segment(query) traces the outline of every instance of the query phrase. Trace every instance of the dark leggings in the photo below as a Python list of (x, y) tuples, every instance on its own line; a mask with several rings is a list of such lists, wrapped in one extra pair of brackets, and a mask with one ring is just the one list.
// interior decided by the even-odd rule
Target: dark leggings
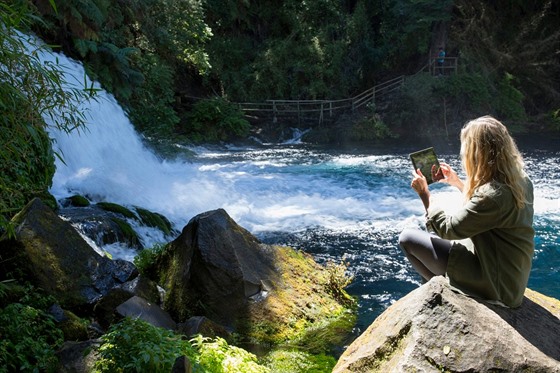
[(408, 228), (403, 230), (399, 237), (399, 244), (408, 259), (416, 271), (421, 275), (424, 280), (428, 281), (433, 277), (439, 275), (445, 275), (450, 251), (452, 246), (452, 242), (448, 240), (442, 239), (435, 235), (418, 229), (412, 229)]

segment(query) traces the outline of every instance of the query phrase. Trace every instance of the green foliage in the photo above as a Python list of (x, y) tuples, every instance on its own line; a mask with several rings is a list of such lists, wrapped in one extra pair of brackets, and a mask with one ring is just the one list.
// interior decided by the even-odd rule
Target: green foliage
[(331, 373), (336, 363), (335, 358), (326, 354), (313, 355), (303, 351), (291, 350), (276, 350), (267, 355), (264, 359), (262, 363), (275, 373)]
[(13, 280), (0, 281), (0, 372), (25, 371), (33, 371), (56, 372), (58, 360), (55, 355), (56, 349), (60, 347), (63, 341), (62, 331), (57, 328), (52, 317), (44, 311), (55, 301), (50, 297), (46, 297), (31, 286), (24, 286)]
[(134, 263), (140, 273), (154, 280), (157, 280), (157, 275), (154, 269), (154, 265), (158, 256), (162, 254), (167, 248), (167, 244), (157, 244), (150, 248), (146, 248), (140, 251), (134, 259)]
[(351, 307), (356, 305), (356, 300), (349, 296), (347, 292), (344, 289), (353, 281), (353, 276), (348, 276), (347, 271), (347, 263), (343, 261), (339, 264), (329, 261), (326, 266), (326, 270), (327, 276), (325, 286), (327, 290), (327, 293), (331, 294), (335, 300), (346, 307)]
[(87, 87), (83, 89), (63, 87), (63, 68), (55, 62), (42, 63), (37, 56), (45, 47), (31, 47), (31, 52), (28, 52), (20, 34), (16, 33), (16, 28), (26, 29), (32, 12), (26, 7), (27, 2), (18, 2), (11, 5), (5, 4), (0, 8), (0, 20), (5, 26), (0, 29), (0, 44), (2, 48), (0, 55), (0, 95), (0, 177), (0, 229), (9, 229), (8, 224), (9, 218), (22, 208), (32, 197), (40, 197), (49, 203), (52, 199), (48, 192), (54, 172), (54, 154), (51, 147), (51, 140), (45, 130), (47, 121), (54, 127), (67, 132), (83, 126), (85, 122), (84, 112), (79, 109), (80, 102), (87, 99), (96, 92)]
[(100, 359), (95, 363), (96, 372), (170, 372), (176, 358), (185, 355), (191, 358), (195, 353), (189, 342), (165, 329), (155, 327), (145, 321), (126, 318), (121, 322), (110, 327), (109, 332), (101, 337), (103, 342), (98, 350)]
[(199, 335), (190, 341), (198, 351), (198, 361), (200, 365), (206, 369), (205, 372), (222, 373), (235, 373), (239, 372), (250, 373), (268, 373), (271, 371), (264, 366), (258, 364), (257, 359), (255, 355), (235, 346), (230, 346), (223, 338), (217, 337), (213, 340)]
[(218, 338), (214, 340), (198, 336), (192, 340), (188, 341), (168, 330), (154, 326), (138, 319), (126, 318), (121, 322), (112, 326), (109, 332), (101, 337), (103, 342), (98, 351), (100, 357), (95, 366), (97, 372), (169, 372), (178, 357), (185, 356), (190, 360), (194, 372), (231, 373), (238, 372), (259, 373), (270, 372), (267, 368), (258, 364), (256, 356), (244, 350), (234, 346), (229, 346), (225, 340)]
[(202, 100), (196, 103), (187, 118), (187, 122), (181, 126), (181, 131), (187, 135), (192, 141), (199, 142), (209, 142), (224, 141), (236, 137), (242, 137), (247, 135), (251, 126), (243, 117), (242, 111), (234, 104), (220, 98), (215, 98), (210, 100)]
[(55, 355), (55, 351), (63, 342), (62, 332), (55, 327), (52, 317), (44, 312), (33, 307), (17, 303), (13, 303), (0, 310), (0, 334), (2, 338), (0, 342), (0, 367), (0, 371), (6, 368), (5, 372), (12, 371), (38, 371), (55, 372), (58, 361)]
[(560, 131), (560, 109), (556, 109), (558, 110), (554, 110), (549, 114), (549, 118), (551, 123), (552, 128), (557, 131)]
[[(476, 66), (478, 70), (495, 77), (497, 84), (504, 84), (504, 75), (509, 74), (515, 77), (515, 89), (524, 96), (524, 106), (530, 112), (546, 112), (556, 108), (560, 94), (558, 82), (560, 78), (560, 66), (557, 62), (557, 52), (560, 48), (560, 30), (556, 26), (560, 21), (560, 15), (557, 2), (549, 0), (545, 1), (527, 2), (519, 1), (513, 2), (502, 0), (491, 2), (484, 0), (456, 0), (455, 5), (456, 20), (451, 31), (450, 37), (461, 51), (462, 63), (472, 66)], [(515, 113), (509, 113), (514, 117), (524, 115), (515, 108)]]
[(46, 0), (38, 0), (37, 8), (43, 19), (33, 27), (44, 39), (61, 45), (65, 53), (84, 61), (90, 76), (101, 83), (127, 110), (138, 129), (150, 135), (157, 133), (169, 136), (179, 119), (174, 107), (177, 73), (186, 71), (205, 74), (210, 68), (204, 45), (212, 34), (205, 23), (201, 2), (197, 0), (151, 0), (129, 1), (87, 0), (58, 0), (58, 12), (45, 4)]
[(504, 119), (508, 119), (513, 122), (518, 123), (522, 123), (527, 120), (527, 116), (523, 104), (524, 95), (515, 87), (515, 79), (511, 74), (505, 73), (502, 79), (498, 81), (497, 88), (498, 93), (497, 97), (497, 101), (495, 106), (499, 116)]

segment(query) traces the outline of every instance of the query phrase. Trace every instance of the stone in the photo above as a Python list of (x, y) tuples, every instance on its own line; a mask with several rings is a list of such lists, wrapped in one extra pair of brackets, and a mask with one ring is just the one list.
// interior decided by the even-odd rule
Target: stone
[(63, 220), (50, 208), (36, 198), (14, 217), (12, 221), (15, 227), (15, 238), (2, 237), (0, 241), (0, 254), (4, 260), (0, 267), (6, 273), (13, 271), (21, 271), (32, 283), (57, 299), (61, 307), (76, 312), (77, 314), (89, 311), (97, 301), (116, 285), (132, 279), (138, 274), (135, 267), (122, 261), (114, 261), (97, 253), (82, 237), (69, 222)]
[(214, 337), (218, 336), (227, 340), (231, 337), (231, 334), (222, 326), (203, 316), (193, 316), (184, 323), (179, 323), (177, 326), (177, 331), (182, 334), (188, 337), (192, 337), (199, 334), (205, 337)]
[(159, 280), (159, 284), (166, 290), (163, 307), (179, 324), (188, 328), (202, 319), (190, 320), (189, 326), (184, 322), (194, 315), (203, 316), (228, 331), (255, 344), (269, 346), (297, 339), (297, 343), (308, 351), (322, 352), (344, 339), (354, 325), (356, 315), (349, 309), (353, 306), (347, 302), (350, 298), (333, 278), (329, 269), (316, 263), (311, 255), (288, 247), (263, 244), (246, 230), (238, 225), (222, 208), (197, 215), (184, 227), (180, 236), (169, 244), (156, 259), (153, 272)]
[(353, 372), (477, 372), (497, 371), (512, 372), (526, 371), (537, 372), (560, 372), (560, 302), (528, 289), (521, 307), (514, 309), (504, 308), (461, 294), (450, 287), (446, 278), (438, 276), (410, 293), (392, 305), (382, 314), (346, 349), (339, 359), (332, 373)]
[(251, 297), (266, 292), (263, 283), (274, 283), (277, 277), (271, 257), (256, 238), (247, 231), (235, 223), (222, 208), (195, 216), (187, 225), (177, 239), (170, 243), (171, 248), (166, 251), (167, 256), (163, 256), (158, 264), (160, 274), (165, 280), (162, 285), (167, 291), (163, 307), (170, 312), (176, 320), (185, 320), (189, 313), (185, 306), (196, 304), (198, 299), (203, 299), (206, 308), (217, 322), (231, 325), (239, 313), (246, 309)]
[(63, 346), (55, 353), (59, 361), (59, 365), (56, 372), (63, 373), (88, 373), (94, 371), (94, 367), (95, 363), (98, 359), (97, 349), (101, 344), (101, 340), (97, 339), (93, 340), (89, 340), (80, 342), (74, 342), (70, 341), (64, 342)]
[(175, 330), (176, 324), (167, 312), (163, 310), (157, 305), (137, 296), (134, 296), (117, 307), (116, 311), (120, 316), (140, 319), (149, 323), (154, 326), (164, 328), (170, 330)]

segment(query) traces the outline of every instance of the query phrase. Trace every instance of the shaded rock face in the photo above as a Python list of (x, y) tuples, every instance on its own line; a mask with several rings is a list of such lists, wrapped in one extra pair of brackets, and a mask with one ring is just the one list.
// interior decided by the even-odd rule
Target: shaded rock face
[(357, 339), (347, 349), (340, 358), (333, 372), (402, 372), (406, 371), (425, 372), (482, 372), (493, 371), (516, 372), (522, 371), (541, 372), (560, 372), (560, 302), (527, 289), (522, 306), (517, 309), (500, 308), (454, 292), (445, 278), (440, 276), (408, 294), (390, 307)]
[(233, 221), (223, 208), (198, 215), (189, 222), (179, 237), (171, 243), (168, 249), (158, 262), (158, 273), (163, 280), (162, 285), (167, 291), (164, 306), (179, 322), (188, 319), (188, 308), (193, 309), (198, 303), (203, 303), (206, 314), (214, 320), (227, 325), (232, 323), (251, 301), (265, 296), (270, 284), (277, 281), (272, 258), (267, 252), (267, 246), (262, 244), (246, 230)]
[(90, 309), (97, 301), (114, 287), (137, 276), (138, 272), (132, 263), (121, 260), (113, 261), (98, 254), (69, 223), (63, 220), (38, 199), (34, 199), (14, 218), (16, 238), (10, 240), (3, 238), (0, 242), (0, 254), (4, 260), (3, 269), (4, 273), (23, 270), (36, 285), (57, 298), (63, 308), (77, 311)]

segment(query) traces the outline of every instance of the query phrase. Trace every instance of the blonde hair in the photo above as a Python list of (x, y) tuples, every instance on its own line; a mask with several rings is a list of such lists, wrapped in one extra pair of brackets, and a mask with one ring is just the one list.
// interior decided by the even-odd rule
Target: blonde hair
[(524, 207), (526, 200), (524, 191), (526, 186), (524, 166), (524, 162), (515, 142), (504, 125), (499, 121), (490, 116), (483, 116), (466, 123), (461, 132), (461, 157), (466, 177), (463, 192), (466, 199), (470, 199), (477, 188), (491, 181), (495, 181), (509, 185), (518, 208)]

